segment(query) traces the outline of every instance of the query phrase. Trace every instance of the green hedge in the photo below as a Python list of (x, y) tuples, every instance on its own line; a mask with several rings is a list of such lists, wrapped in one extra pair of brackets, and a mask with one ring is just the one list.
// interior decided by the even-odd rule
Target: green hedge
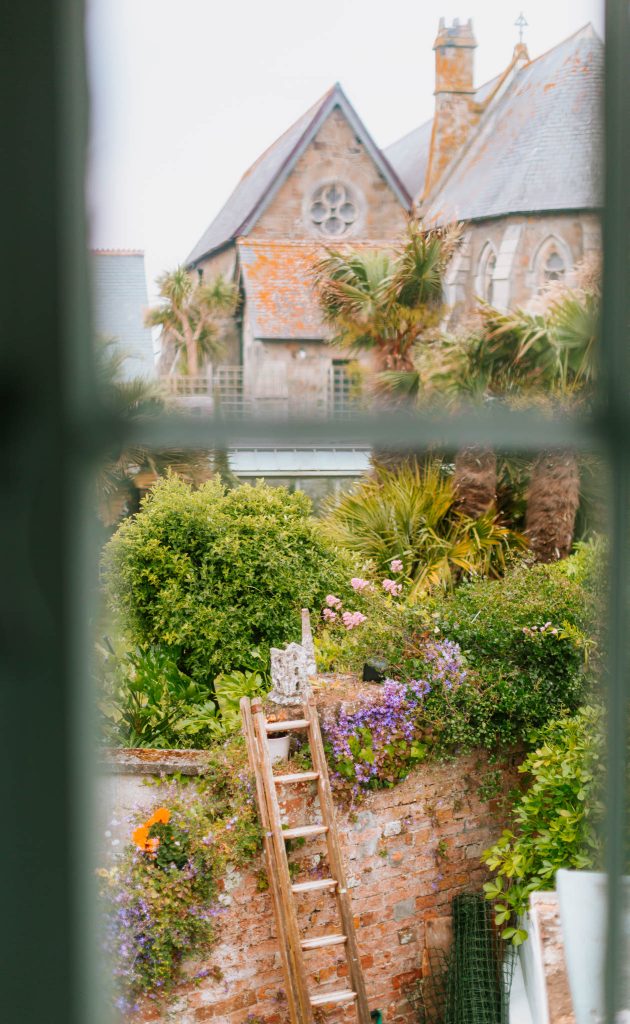
[(110, 599), (129, 641), (143, 647), (158, 646), (174, 657), (179, 668), (195, 681), (208, 686), (219, 672), (246, 669), (267, 669), (270, 647), (301, 639), (300, 607), (320, 608), (329, 592), (346, 594), (351, 571), (346, 562), (322, 536), (306, 496), (259, 483), (229, 490), (212, 480), (196, 491), (175, 476), (159, 482), (144, 502), (139, 514), (123, 523), (104, 551), (104, 572)]

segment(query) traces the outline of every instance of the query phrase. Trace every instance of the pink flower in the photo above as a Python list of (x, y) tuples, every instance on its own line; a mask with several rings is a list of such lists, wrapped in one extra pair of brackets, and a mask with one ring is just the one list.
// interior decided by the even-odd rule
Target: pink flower
[(332, 594), (326, 595), (326, 603), (330, 608), (334, 608), (339, 607), (342, 603), (341, 599)]
[(355, 591), (361, 591), (371, 587), (370, 581), (364, 579), (355, 577), (350, 580), (351, 585)]
[(401, 572), (403, 569), (403, 564), (402, 560), (398, 559), (393, 559), (390, 564), (390, 570), (395, 573)]
[(393, 596), (397, 596), (401, 594), (402, 588), (402, 584), (397, 583), (393, 580), (387, 578), (382, 581), (382, 586), (384, 590), (385, 590)]
[(330, 622), (335, 621), (337, 617), (336, 612), (330, 608), (325, 608), (322, 613), (325, 621)]
[(349, 630), (357, 626), (366, 621), (367, 617), (358, 611), (352, 612), (345, 611), (342, 615), (342, 620), (345, 627)]

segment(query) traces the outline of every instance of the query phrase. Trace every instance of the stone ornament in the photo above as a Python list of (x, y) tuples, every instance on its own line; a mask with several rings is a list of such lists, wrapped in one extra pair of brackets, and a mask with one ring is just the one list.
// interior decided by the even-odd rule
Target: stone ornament
[(291, 643), (284, 650), (271, 648), (271, 673), (273, 688), (268, 698), (272, 702), (283, 705), (299, 704), (304, 700), (308, 686), (308, 654), (300, 644)]
[(283, 650), (271, 647), (271, 673), (273, 688), (268, 698), (272, 702), (283, 705), (300, 704), (307, 698), (310, 690), (309, 678), (317, 673), (309, 609), (302, 609), (302, 644), (292, 643)]

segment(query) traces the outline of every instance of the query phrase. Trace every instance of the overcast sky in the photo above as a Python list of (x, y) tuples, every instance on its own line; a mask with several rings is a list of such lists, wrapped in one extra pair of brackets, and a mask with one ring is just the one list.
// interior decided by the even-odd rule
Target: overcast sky
[(335, 82), (339, 80), (378, 145), (385, 146), (433, 115), (434, 41), (439, 16), (472, 18), (477, 39), (476, 79), (479, 84), (505, 69), (519, 34), (513, 24), (522, 8), (529, 23), (524, 36), (533, 58), (591, 21), (603, 36), (602, 0), (316, 0), (146, 0), (89, 0), (88, 44), (92, 95), (92, 129), (89, 201), (94, 248), (144, 248), (150, 289), (156, 274), (183, 261), (250, 163)]

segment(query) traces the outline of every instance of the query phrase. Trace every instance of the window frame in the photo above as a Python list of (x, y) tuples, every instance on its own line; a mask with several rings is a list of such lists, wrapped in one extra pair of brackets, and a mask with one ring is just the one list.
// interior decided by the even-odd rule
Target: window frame
[[(333, 422), (260, 422), (168, 417), (154, 425), (125, 426), (100, 403), (90, 348), (89, 286), (85, 241), (87, 236), (83, 192), (87, 130), (83, 3), (64, 0), (32, 0), (31, 5), (9, 4), (3, 14), (6, 45), (2, 68), (11, 149), (1, 166), (8, 203), (5, 213), (4, 280), (8, 298), (3, 351), (5, 482), (1, 501), (4, 579), (3, 626), (4, 769), (5, 876), (10, 879), (3, 916), (5, 990), (2, 1003), (9, 1020), (55, 1024), (107, 1022), (94, 939), (96, 917), (92, 898), (93, 790), (97, 769), (93, 743), (92, 691), (89, 682), (89, 612), (94, 596), (99, 535), (90, 517), (90, 473), (110, 444), (139, 440), (159, 448), (166, 443), (231, 447), (241, 441), (281, 443), (290, 429), (292, 444), (334, 442), (340, 427)], [(614, 1023), (619, 987), (622, 926), (620, 891), (626, 799), (625, 769), (629, 702), (630, 458), (630, 347), (628, 343), (630, 214), (627, 183), (630, 178), (630, 20), (627, 0), (607, 0), (606, 6), (604, 288), (600, 404), (591, 415), (557, 417), (543, 423), (538, 414), (494, 409), (458, 416), (363, 416), (343, 423), (344, 441), (362, 444), (450, 448), (462, 442), (493, 443), (520, 451), (566, 446), (602, 452), (611, 468), (609, 620), (610, 629), (607, 719), (608, 774), (606, 808), (608, 892), (605, 1024)]]

